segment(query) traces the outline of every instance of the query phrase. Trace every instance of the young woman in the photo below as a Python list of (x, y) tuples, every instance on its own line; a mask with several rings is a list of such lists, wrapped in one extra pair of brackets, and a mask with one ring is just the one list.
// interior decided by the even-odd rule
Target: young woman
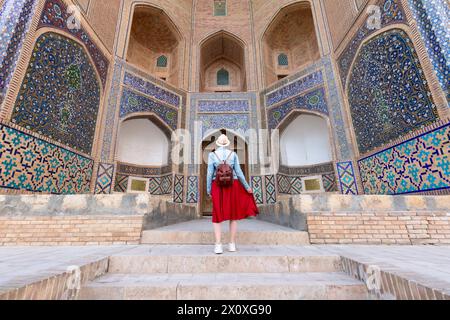
[[(208, 196), (212, 197), (213, 207), (213, 221), (216, 243), (214, 252), (217, 254), (223, 254), (223, 249), (221, 239), (221, 223), (225, 221), (230, 221), (230, 235), (229, 252), (236, 252), (237, 221), (259, 214), (253, 194), (253, 192), (246, 180), (239, 163), (238, 155), (227, 148), (230, 144), (230, 142), (226, 135), (222, 135), (216, 142), (218, 149), (209, 154), (207, 178), (207, 188)], [(233, 170), (233, 182), (230, 186), (222, 187), (215, 181), (216, 177), (217, 169), (225, 161)]]

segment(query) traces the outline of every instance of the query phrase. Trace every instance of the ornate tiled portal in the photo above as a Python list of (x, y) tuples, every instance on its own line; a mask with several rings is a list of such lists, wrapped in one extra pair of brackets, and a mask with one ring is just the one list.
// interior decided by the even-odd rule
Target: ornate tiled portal
[(100, 100), (100, 86), (96, 72), (82, 47), (74, 41), (55, 33), (45, 33), (37, 39), (32, 58), (15, 104), (12, 116), (12, 122), (22, 127), (42, 135), (87, 154), (91, 154), (97, 121), (97, 117)]
[(438, 119), (437, 107), (432, 100), (430, 91), (417, 55), (410, 39), (404, 31), (394, 29), (372, 39), (363, 46), (356, 59), (355, 64), (351, 72), (348, 93), (354, 129), (360, 152), (364, 154), (414, 130), (422, 128), (434, 122)]

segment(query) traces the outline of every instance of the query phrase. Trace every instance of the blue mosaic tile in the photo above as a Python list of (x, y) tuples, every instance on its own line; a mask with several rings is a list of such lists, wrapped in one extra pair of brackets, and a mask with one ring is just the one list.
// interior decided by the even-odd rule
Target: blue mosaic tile
[(278, 106), (268, 109), (267, 112), (269, 128), (274, 129), (294, 110), (302, 110), (315, 111), (323, 114), (329, 116), (328, 108), (326, 100), (325, 89), (321, 88), (297, 97), (286, 102)]
[(0, 187), (4, 188), (54, 194), (65, 194), (90, 193), (90, 184), (92, 177), (94, 164), (92, 159), (80, 155), (22, 132), (0, 124)]
[(45, 27), (56, 28), (68, 33), (80, 40), (87, 48), (88, 51), (94, 62), (96, 68), (100, 76), (104, 88), (108, 73), (109, 62), (105, 55), (100, 50), (83, 28), (77, 29), (76, 28), (70, 29), (67, 21), (71, 21), (71, 13), (68, 12), (66, 4), (60, 0), (47, 0), (45, 4), (39, 24), (37, 29)]
[(30, 28), (33, 15), (36, 9), (37, 0), (5, 0), (0, 9), (0, 66), (0, 104), (1, 104), (15, 69), (25, 37)]
[(418, 28), (424, 40), (427, 51), (437, 75), (439, 81), (444, 91), (446, 92), (447, 100), (450, 101), (450, 41), (449, 22), (450, 10), (448, 4), (441, 0), (409, 0), (409, 2), (413, 16), (417, 23)]
[(222, 114), (218, 115), (204, 114), (199, 115), (197, 120), (202, 122), (202, 126), (203, 138), (205, 138), (210, 134), (218, 130), (223, 129), (227, 129), (232, 130), (237, 133), (245, 136), (246, 131), (250, 128), (250, 117), (246, 114)]
[(98, 167), (96, 185), (95, 190), (95, 194), (108, 194), (112, 193), (113, 186), (114, 170), (114, 164), (103, 163), (99, 163)]
[(198, 100), (198, 112), (204, 113), (229, 112), (250, 112), (250, 106), (248, 100)]
[(171, 92), (139, 77), (135, 76), (128, 72), (126, 72), (124, 78), (123, 83), (128, 86), (140, 92), (150, 96), (168, 104), (177, 108), (179, 108), (181, 103), (181, 99), (178, 95)]
[(323, 76), (321, 71), (317, 71), (306, 76), (270, 93), (266, 97), (266, 107), (269, 107), (288, 98), (290, 98), (300, 93), (319, 85), (323, 84)]
[[(342, 84), (345, 86), (350, 69), (358, 49), (363, 41), (369, 36), (379, 30), (375, 29), (369, 29), (365, 22), (359, 29), (356, 34), (349, 43), (338, 58), (338, 62)], [(400, 0), (381, 0), (377, 3), (381, 8), (381, 27), (383, 28), (392, 24), (402, 23), (407, 24), (406, 17)]]
[(120, 117), (123, 118), (133, 113), (144, 112), (151, 112), (155, 114), (171, 128), (175, 131), (178, 125), (178, 110), (172, 107), (170, 107), (135, 92), (129, 89), (124, 89), (123, 92), (120, 108)]
[(354, 170), (352, 161), (343, 162), (337, 163), (337, 169), (338, 177), (340, 185), (341, 193), (345, 195), (358, 195), (358, 191), (357, 182)]
[(199, 199), (199, 181), (197, 176), (188, 176), (187, 181), (186, 202), (190, 204), (194, 204), (198, 203)]
[(381, 34), (367, 42), (362, 48), (356, 60), (351, 74), (348, 92), (352, 120), (359, 149), (362, 154), (368, 152), (410, 132), (424, 127), (434, 122), (438, 119), (437, 109), (432, 100), (430, 91), (418, 58), (411, 41), (404, 31), (397, 29), (393, 29)]
[(450, 189), (450, 123), (443, 126), (363, 159), (358, 162), (363, 186), (366, 194), (386, 194), (391, 195), (434, 191), (446, 189)]
[(45, 33), (38, 38), (24, 79), (15, 104), (12, 116), (12, 122), (20, 126), (38, 133), (58, 142), (87, 154), (91, 153), (97, 121), (97, 117), (100, 100), (100, 85), (97, 79), (95, 71), (82, 47), (76, 42), (58, 34), (52, 33)]

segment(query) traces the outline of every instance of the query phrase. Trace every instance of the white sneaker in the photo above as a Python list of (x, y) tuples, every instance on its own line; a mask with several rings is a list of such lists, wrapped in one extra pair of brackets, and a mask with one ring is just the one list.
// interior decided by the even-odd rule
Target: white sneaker
[(215, 251), (214, 249), (215, 254), (222, 254), (223, 252), (223, 248), (222, 244), (216, 244), (215, 247)]
[(235, 252), (237, 251), (236, 246), (236, 244), (234, 243), (230, 243), (229, 246), (229, 252)]

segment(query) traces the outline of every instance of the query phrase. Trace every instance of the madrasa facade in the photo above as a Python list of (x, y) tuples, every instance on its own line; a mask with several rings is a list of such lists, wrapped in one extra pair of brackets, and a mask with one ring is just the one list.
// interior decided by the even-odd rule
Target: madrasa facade
[(273, 205), (282, 200), (309, 193), (356, 195), (447, 195), (450, 189), (449, 54), (448, 4), (438, 0), (278, 0), (0, 0), (0, 53), (0, 195), (57, 195), (142, 193), (190, 208), (198, 215), (210, 215), (212, 205), (206, 196), (206, 166), (203, 156), (214, 149), (214, 142), (221, 133), (227, 134), (238, 154), (259, 206)]

